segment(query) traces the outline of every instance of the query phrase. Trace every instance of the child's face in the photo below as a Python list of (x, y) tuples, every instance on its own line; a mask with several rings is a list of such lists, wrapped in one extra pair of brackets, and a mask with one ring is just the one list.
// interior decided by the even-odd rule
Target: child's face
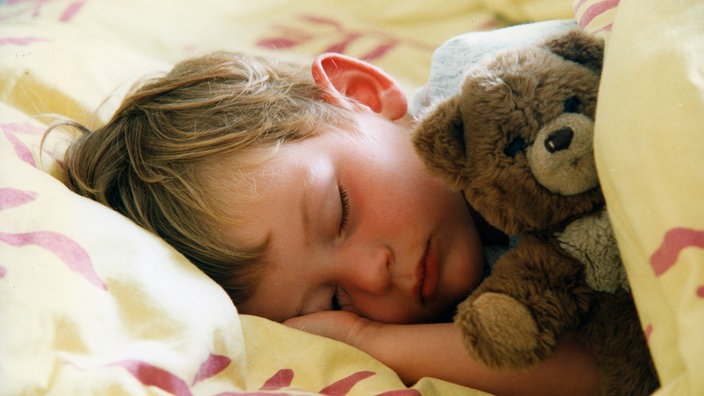
[(478, 236), (462, 195), (449, 189), (429, 175), (413, 150), (408, 134), (408, 126), (389, 121), (366, 110), (357, 114), (361, 132), (334, 131), (284, 146), (255, 178), (257, 195), (243, 216), (248, 229), (229, 230), (234, 239), (257, 243), (269, 236), (272, 242), (266, 257), (269, 267), (252, 298), (238, 306), (241, 312), (262, 316), (278, 321), (313, 312), (341, 307), (373, 320), (392, 323), (428, 322), (448, 313), (479, 281), (483, 268), (483, 255)]

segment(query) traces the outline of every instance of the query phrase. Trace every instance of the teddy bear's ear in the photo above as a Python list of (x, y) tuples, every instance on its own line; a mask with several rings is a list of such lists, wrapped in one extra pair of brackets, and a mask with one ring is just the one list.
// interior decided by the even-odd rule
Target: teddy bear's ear
[(450, 185), (459, 189), (466, 186), (465, 175), (466, 149), (465, 151), (464, 125), (459, 104), (460, 96), (455, 96), (440, 103), (426, 114), (416, 126), (413, 131), (413, 144), (418, 154), (432, 173), (441, 177)]
[(545, 45), (550, 51), (570, 61), (583, 65), (598, 74), (601, 73), (604, 51), (604, 45), (603, 41), (587, 33), (576, 29), (550, 37), (546, 42)]

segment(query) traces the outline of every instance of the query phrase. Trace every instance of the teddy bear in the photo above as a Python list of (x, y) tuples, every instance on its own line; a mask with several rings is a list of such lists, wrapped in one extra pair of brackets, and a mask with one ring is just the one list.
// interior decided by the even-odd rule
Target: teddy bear
[(414, 147), (431, 172), (462, 192), (476, 220), (510, 237), (512, 241), (477, 288), (458, 306), (454, 320), (461, 330), (468, 353), (488, 366), (497, 369), (519, 369), (535, 364), (549, 357), (564, 336), (576, 336), (592, 352), (599, 367), (602, 395), (632, 395), (651, 394), (658, 386), (658, 380), (611, 228), (595, 165), (593, 147), (594, 120), (604, 51), (604, 42), (576, 29), (549, 36), (535, 43), (493, 54), (468, 67), (459, 93), (440, 101), (420, 116), (413, 132)]

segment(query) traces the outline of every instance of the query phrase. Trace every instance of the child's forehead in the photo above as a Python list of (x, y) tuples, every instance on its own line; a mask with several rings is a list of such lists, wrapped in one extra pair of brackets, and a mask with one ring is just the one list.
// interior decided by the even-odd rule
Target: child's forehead
[(259, 186), (262, 180), (267, 180), (276, 171), (272, 166), (272, 161), (279, 150), (277, 146), (253, 149), (225, 154), (204, 162), (198, 167), (197, 172), (206, 196), (213, 200), (218, 207), (234, 208), (241, 205), (237, 203), (244, 203), (259, 199)]
[(218, 194), (238, 198), (241, 202), (261, 199), (262, 191), (269, 190), (277, 184), (285, 187), (291, 181), (302, 184), (309, 175), (300, 171), (310, 166), (314, 162), (324, 159), (333, 162), (334, 158), (353, 148), (365, 148), (365, 137), (370, 134), (361, 132), (357, 125), (348, 127), (322, 126), (302, 138), (283, 141), (268, 145), (262, 145), (228, 155), (221, 160), (212, 161), (203, 172), (210, 180), (209, 186)]

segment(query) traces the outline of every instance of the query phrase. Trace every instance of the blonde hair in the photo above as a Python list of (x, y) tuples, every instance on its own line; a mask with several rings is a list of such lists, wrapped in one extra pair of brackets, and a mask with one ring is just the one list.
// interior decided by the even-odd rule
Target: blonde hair
[[(342, 127), (351, 125), (352, 120), (346, 111), (323, 101), (323, 92), (313, 81), (308, 68), (296, 64), (225, 52), (217, 52), (180, 62), (165, 76), (145, 82), (131, 91), (106, 125), (91, 133), (86, 133), (69, 148), (65, 155), (65, 178), (67, 186), (75, 192), (113, 208), (146, 229), (159, 235), (222, 286), (236, 303), (250, 298), (262, 273), (262, 263), (269, 241), (263, 241), (255, 246), (243, 246), (219, 232), (223, 223), (216, 195), (212, 188), (214, 175), (206, 174), (225, 164), (245, 167), (252, 153), (273, 148), (287, 142), (301, 140), (329, 126)], [(237, 174), (237, 170), (228, 169), (227, 175)]]

